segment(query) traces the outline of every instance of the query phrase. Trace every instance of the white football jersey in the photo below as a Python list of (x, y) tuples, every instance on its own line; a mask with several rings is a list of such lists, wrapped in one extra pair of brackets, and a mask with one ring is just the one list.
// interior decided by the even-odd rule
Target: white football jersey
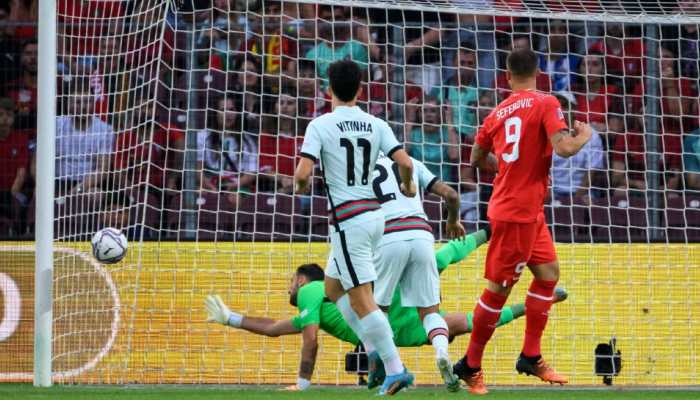
[[(425, 237), (433, 238), (422, 203), (422, 192), (429, 192), (431, 188), (439, 179), (429, 171), (427, 167), (421, 162), (412, 158), (413, 166), (413, 180), (418, 188), (418, 194), (413, 197), (405, 197), (400, 190), (400, 176), (397, 164), (387, 157), (381, 156), (378, 161), (375, 168), (376, 172), (373, 184), (375, 195), (380, 202), (386, 223), (385, 230), (385, 235), (382, 243), (393, 241), (392, 239), (403, 240), (408, 238)], [(408, 234), (400, 234), (408, 231), (414, 231)], [(416, 231), (427, 232), (422, 234)]]
[(343, 222), (357, 215), (380, 208), (374, 193), (372, 178), (377, 158), (381, 151), (388, 155), (402, 148), (388, 124), (384, 121), (364, 112), (358, 107), (338, 106), (334, 111), (316, 118), (308, 125), (301, 151), (301, 156), (315, 160), (320, 160), (329, 200), (329, 205), (337, 223)]

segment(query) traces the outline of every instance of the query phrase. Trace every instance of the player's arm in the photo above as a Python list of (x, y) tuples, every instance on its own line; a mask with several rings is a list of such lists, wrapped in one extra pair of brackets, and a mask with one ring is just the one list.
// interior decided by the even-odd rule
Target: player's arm
[(413, 163), (406, 151), (401, 148), (394, 150), (390, 157), (398, 166), (401, 179), (400, 189), (403, 194), (408, 197), (414, 197), (417, 192), (417, 188), (415, 182), (413, 182)]
[(573, 132), (571, 132), (567, 129), (562, 129), (550, 137), (550, 139), (554, 152), (561, 157), (567, 158), (577, 154), (590, 139), (592, 135), (592, 128), (586, 123), (575, 121), (574, 123)]
[(309, 158), (302, 156), (296, 168), (294, 177), (296, 186), (295, 193), (306, 193), (308, 189), (311, 176), (314, 170), (315, 162)]
[(464, 236), (466, 232), (459, 220), (460, 200), (459, 194), (452, 188), (446, 184), (440, 181), (435, 181), (430, 187), (430, 192), (437, 195), (445, 200), (448, 212), (446, 230), (447, 236), (450, 238), (456, 238)]
[(239, 328), (249, 332), (270, 337), (278, 337), (284, 335), (296, 334), (300, 333), (298, 329), (295, 328), (290, 320), (276, 320), (268, 318), (258, 317), (242, 316), (241, 324)]
[(470, 157), (470, 164), (475, 167), (487, 171), (497, 173), (498, 171), (498, 162), (495, 156), (486, 149), (482, 148), (477, 142), (473, 146)]
[(291, 320), (278, 320), (261, 317), (252, 317), (243, 315), (230, 310), (218, 295), (209, 295), (205, 300), (205, 305), (208, 317), (206, 321), (220, 323), (220, 324), (245, 330), (252, 333), (272, 337), (276, 337), (284, 335), (297, 334), (302, 332), (294, 326)]
[(392, 130), (386, 122), (382, 121), (379, 125), (380, 129), (379, 133), (380, 137), (380, 149), (392, 160), (397, 164), (401, 181), (400, 185), (400, 189), (403, 194), (408, 197), (414, 197), (417, 192), (417, 185), (413, 181), (413, 174), (414, 168), (412, 160), (402, 146), (397, 140)]
[(304, 327), (302, 333), (303, 343), (302, 341), (301, 357), (298, 376), (296, 384), (284, 389), (295, 391), (307, 389), (311, 385), (311, 380), (315, 366), (318, 348), (318, 338), (319, 324), (311, 324)]
[(301, 157), (294, 174), (296, 193), (306, 193), (309, 187), (310, 180), (314, 170), (315, 163), (320, 157), (322, 145), (321, 136), (313, 121), (307, 128), (306, 132), (300, 153)]

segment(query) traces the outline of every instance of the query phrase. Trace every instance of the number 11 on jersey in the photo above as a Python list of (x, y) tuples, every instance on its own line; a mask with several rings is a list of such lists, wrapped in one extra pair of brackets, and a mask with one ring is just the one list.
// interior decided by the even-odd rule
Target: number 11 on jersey
[[(340, 138), (340, 146), (346, 148), (347, 170), (347, 186), (355, 186), (355, 149), (351, 140), (346, 138)], [(361, 184), (367, 186), (369, 177), (369, 166), (371, 154), (371, 144), (366, 138), (357, 138), (357, 145), (362, 148), (362, 159)]]

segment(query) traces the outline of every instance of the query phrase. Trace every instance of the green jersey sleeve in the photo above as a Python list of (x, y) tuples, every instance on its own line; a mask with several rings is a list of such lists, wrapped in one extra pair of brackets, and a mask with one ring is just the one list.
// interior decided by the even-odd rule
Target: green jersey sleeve
[(300, 313), (292, 319), (292, 325), (296, 328), (300, 330), (309, 325), (316, 324), (320, 324), (320, 312), (324, 297), (324, 291), (323, 282), (317, 281), (305, 285), (299, 289), (297, 296), (297, 306)]

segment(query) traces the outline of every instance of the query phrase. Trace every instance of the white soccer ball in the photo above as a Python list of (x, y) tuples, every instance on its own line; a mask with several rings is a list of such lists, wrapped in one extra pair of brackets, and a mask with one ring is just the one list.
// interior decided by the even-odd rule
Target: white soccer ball
[(117, 263), (125, 257), (127, 253), (128, 243), (126, 237), (119, 229), (111, 228), (105, 228), (95, 233), (91, 241), (93, 255), (100, 263), (107, 264)]

